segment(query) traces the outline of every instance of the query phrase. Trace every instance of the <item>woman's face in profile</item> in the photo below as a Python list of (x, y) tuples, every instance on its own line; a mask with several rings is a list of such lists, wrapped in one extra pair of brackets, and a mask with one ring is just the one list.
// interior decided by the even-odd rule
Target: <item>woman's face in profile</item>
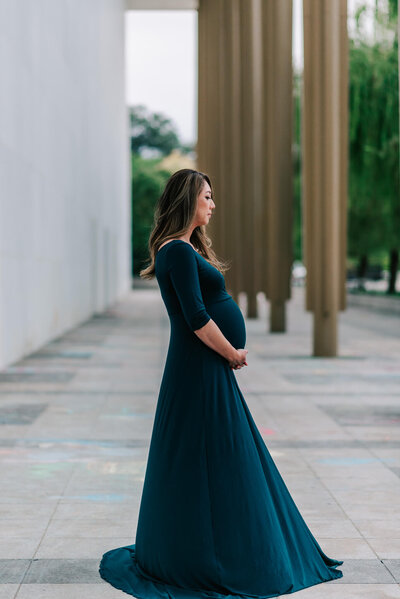
[(205, 180), (202, 190), (198, 196), (197, 203), (197, 209), (195, 214), (194, 221), (195, 226), (199, 226), (208, 224), (215, 206), (212, 196), (211, 189), (208, 183)]

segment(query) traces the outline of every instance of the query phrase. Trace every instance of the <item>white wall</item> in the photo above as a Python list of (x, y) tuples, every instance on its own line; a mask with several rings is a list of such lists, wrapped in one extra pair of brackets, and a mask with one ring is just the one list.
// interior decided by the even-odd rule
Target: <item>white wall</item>
[(0, 0), (0, 367), (4, 367), (109, 305), (130, 288), (130, 232), (128, 134), (124, 87), (124, 0)]

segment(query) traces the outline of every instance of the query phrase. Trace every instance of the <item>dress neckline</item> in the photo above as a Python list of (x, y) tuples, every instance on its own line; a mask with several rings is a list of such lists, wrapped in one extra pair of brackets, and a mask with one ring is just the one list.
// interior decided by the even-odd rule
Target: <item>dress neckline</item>
[(185, 243), (191, 247), (197, 254), (199, 253), (191, 244), (181, 239), (173, 239), (169, 241), (160, 248), (158, 249), (157, 254), (165, 247), (166, 247), (175, 241), (175, 242), (178, 241)]

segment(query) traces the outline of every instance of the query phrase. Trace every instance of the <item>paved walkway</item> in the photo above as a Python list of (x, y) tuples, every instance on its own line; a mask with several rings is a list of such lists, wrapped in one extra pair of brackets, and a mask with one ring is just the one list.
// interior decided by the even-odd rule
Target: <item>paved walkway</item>
[[(0, 442), (1, 460), (0, 521), (0, 599), (114, 599), (127, 596), (100, 580), (97, 569), (102, 552), (134, 541), (139, 503), (158, 390), (168, 343), (169, 323), (157, 289), (137, 289), (111, 310), (82, 324), (0, 374)], [(325, 551), (332, 557), (344, 559), (344, 578), (307, 589), (292, 596), (301, 599), (400, 598), (400, 318), (353, 308), (340, 315), (340, 358), (311, 358), (311, 315), (303, 310), (303, 290), (296, 287), (288, 309), (288, 334), (267, 334), (265, 320), (247, 320), (249, 366), (235, 373), (256, 422), (302, 514)], [(268, 306), (260, 300), (263, 314)]]

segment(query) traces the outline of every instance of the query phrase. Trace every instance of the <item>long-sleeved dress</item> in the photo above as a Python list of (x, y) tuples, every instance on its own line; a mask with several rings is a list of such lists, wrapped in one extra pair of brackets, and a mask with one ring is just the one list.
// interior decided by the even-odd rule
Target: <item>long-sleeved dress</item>
[(226, 290), (224, 276), (185, 240), (175, 239), (165, 244), (156, 254), (156, 275), (170, 321), (170, 340), (156, 408), (134, 544), (109, 550), (102, 558), (99, 569), (102, 577), (115, 587), (141, 599), (225, 599), (231, 596), (237, 599), (266, 598), (292, 593), (303, 588), (342, 577), (342, 572), (336, 568), (344, 562), (326, 556), (300, 514), (259, 432), (227, 360), (200, 340), (194, 332), (212, 318), (235, 348), (244, 348), (246, 341), (245, 324), (241, 310)]

